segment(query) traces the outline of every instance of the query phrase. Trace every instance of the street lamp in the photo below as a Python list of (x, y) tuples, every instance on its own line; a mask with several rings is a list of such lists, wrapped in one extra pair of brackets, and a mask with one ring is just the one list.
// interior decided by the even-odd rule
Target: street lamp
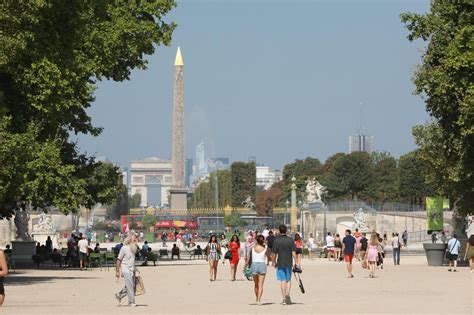
[(223, 165), (221, 161), (217, 160), (208, 159), (207, 162), (209, 166), (214, 169), (214, 173), (215, 187), (214, 192), (215, 198), (216, 218), (216, 234), (219, 226), (218, 221), (218, 211), (219, 203), (218, 196), (219, 198), (218, 187), (218, 176), (217, 172)]

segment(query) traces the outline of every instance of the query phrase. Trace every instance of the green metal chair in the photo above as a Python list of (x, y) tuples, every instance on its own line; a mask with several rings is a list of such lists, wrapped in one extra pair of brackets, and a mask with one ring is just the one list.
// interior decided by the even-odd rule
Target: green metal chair
[(90, 268), (94, 265), (92, 264), (97, 264), (98, 268), (99, 266), (101, 271), (102, 269), (102, 259), (100, 253), (92, 253), (89, 255), (88, 268)]
[(111, 262), (113, 267), (114, 265), (115, 267), (116, 258), (114, 253), (112, 252), (106, 252), (105, 255), (105, 263), (108, 271), (109, 269), (109, 262)]

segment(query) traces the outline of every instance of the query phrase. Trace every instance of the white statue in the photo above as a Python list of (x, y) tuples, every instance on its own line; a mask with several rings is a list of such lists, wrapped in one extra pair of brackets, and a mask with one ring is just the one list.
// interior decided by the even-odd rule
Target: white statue
[(315, 203), (322, 203), (322, 194), (326, 192), (326, 187), (325, 187), (318, 182), (315, 178), (311, 179), (306, 180), (306, 201), (308, 204)]
[(369, 229), (365, 222), (363, 209), (359, 207), (358, 211), (357, 211), (353, 213), (354, 221), (353, 227), (354, 229), (356, 228), (360, 230), (367, 230)]
[(467, 223), (465, 231), (467, 235), (467, 237), (470, 237), (470, 235), (474, 235), (474, 216), (467, 216)]
[(38, 232), (55, 232), (55, 227), (54, 227), (51, 215), (49, 215), (43, 212), (40, 217), (39, 223), (38, 224), (35, 228), (35, 231)]
[(252, 196), (248, 196), (242, 203), (243, 206), (248, 209), (254, 210), (256, 207), (254, 203), (252, 202), (251, 197)]

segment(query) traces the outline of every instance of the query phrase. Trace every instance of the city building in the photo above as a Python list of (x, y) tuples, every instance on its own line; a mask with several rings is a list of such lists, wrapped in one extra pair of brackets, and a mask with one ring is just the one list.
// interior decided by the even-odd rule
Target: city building
[(370, 153), (373, 151), (374, 137), (366, 134), (363, 130), (360, 130), (358, 134), (349, 137), (349, 153), (356, 152), (365, 152)]
[(209, 158), (207, 156), (205, 148), (205, 144), (202, 142), (196, 146), (195, 153), (195, 158), (193, 162), (192, 169), (192, 173), (189, 177), (189, 187), (195, 187), (199, 183), (208, 178), (210, 173), (216, 170), (229, 169), (230, 167), (230, 159), (225, 157)]
[(187, 158), (185, 164), (185, 185), (186, 187), (190, 187), (192, 182), (191, 183), (193, 171), (193, 159), (191, 158)]
[(281, 180), (282, 178), (282, 172), (278, 170), (272, 170), (270, 167), (266, 166), (257, 166), (256, 169), (256, 183), (257, 189), (262, 190), (266, 190), (270, 188), (273, 184)]
[(156, 157), (152, 157), (141, 160), (136, 160), (131, 162), (130, 172), (131, 182), (131, 194), (133, 195), (137, 193), (141, 195), (141, 202), (140, 206), (144, 207), (151, 206), (161, 207), (168, 206), (168, 196), (169, 190), (172, 186), (172, 161), (168, 160), (164, 160)]

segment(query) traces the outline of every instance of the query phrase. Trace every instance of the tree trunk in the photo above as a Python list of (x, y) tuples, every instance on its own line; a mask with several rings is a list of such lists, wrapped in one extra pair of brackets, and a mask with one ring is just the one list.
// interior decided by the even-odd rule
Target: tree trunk
[(453, 212), (452, 219), (452, 223), (453, 231), (452, 235), (457, 234), (457, 239), (461, 242), (461, 246), (459, 250), (459, 255), (461, 259), (465, 252), (468, 237), (466, 232), (468, 224), (467, 216), (461, 214), (457, 205), (459, 200), (458, 198), (454, 203), (452, 208)]

